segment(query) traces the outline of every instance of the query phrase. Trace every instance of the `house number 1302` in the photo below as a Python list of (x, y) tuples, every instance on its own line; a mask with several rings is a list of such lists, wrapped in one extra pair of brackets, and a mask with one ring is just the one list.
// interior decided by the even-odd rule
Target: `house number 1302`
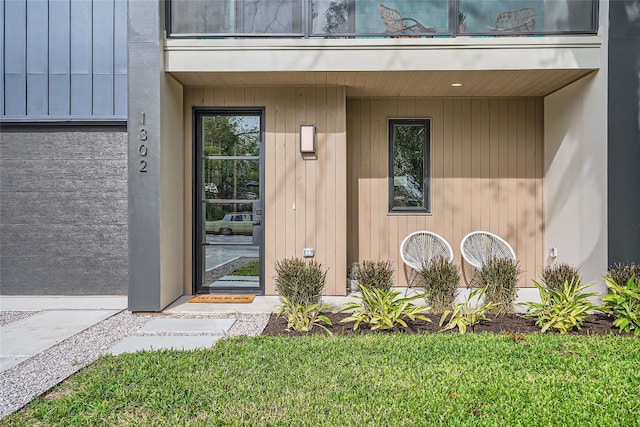
[(144, 122), (145, 116), (142, 112), (142, 126), (140, 130), (139, 136), (140, 142), (138, 149), (140, 158), (139, 161), (139, 173), (146, 173), (147, 169), (148, 163), (146, 158), (148, 153), (148, 149), (146, 143), (148, 137), (147, 132), (144, 126)]

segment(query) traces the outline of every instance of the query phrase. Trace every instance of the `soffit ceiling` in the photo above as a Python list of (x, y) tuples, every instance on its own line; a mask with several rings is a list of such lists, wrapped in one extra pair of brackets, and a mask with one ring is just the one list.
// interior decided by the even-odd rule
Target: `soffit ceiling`
[[(314, 86), (345, 86), (347, 97), (531, 97), (546, 96), (593, 72), (585, 69), (539, 70), (430, 71), (407, 71), (327, 72), (210, 72), (176, 72), (170, 73), (185, 86), (239, 87), (244, 86), (267, 87)], [(462, 83), (462, 87), (452, 87), (451, 83)]]

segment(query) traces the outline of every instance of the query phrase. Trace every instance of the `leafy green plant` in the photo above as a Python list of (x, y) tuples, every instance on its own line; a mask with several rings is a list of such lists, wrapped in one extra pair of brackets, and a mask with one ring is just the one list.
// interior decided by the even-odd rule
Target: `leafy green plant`
[(611, 277), (604, 276), (605, 282), (610, 292), (602, 298), (603, 302), (601, 309), (605, 312), (613, 315), (615, 319), (613, 323), (622, 332), (633, 332), (635, 336), (640, 336), (640, 284), (635, 275), (633, 275), (628, 278), (626, 285), (620, 285)]
[(306, 307), (320, 303), (321, 297), (325, 286), (326, 276), (326, 270), (323, 269), (321, 264), (314, 261), (306, 262), (296, 258), (291, 259), (284, 259), (276, 263), (275, 268), (276, 276), (275, 278), (276, 290), (280, 296), (289, 300), (294, 307), (300, 305)]
[(285, 315), (288, 323), (287, 330), (291, 329), (301, 332), (307, 332), (317, 325), (328, 331), (321, 323), (331, 324), (330, 320), (320, 312), (331, 307), (320, 304), (322, 294), (325, 286), (326, 272), (319, 263), (314, 261), (306, 262), (299, 259), (285, 259), (275, 264), (276, 276), (276, 289), (279, 294), (281, 303), (279, 307), (278, 316)]
[(308, 306), (300, 305), (295, 305), (286, 297), (280, 296), (281, 303), (277, 316), (285, 315), (287, 320), (287, 330), (294, 330), (300, 332), (310, 332), (314, 326), (319, 326), (330, 335), (333, 334), (322, 324), (332, 325), (330, 319), (325, 315), (321, 314), (321, 311), (330, 309), (331, 305), (325, 305), (313, 304)]
[[(460, 334), (465, 334), (470, 326), (472, 333), (476, 324), (483, 320), (490, 320), (486, 317), (486, 313), (492, 309), (496, 308), (499, 304), (493, 302), (481, 305), (480, 301), (486, 292), (486, 288), (478, 288), (468, 295), (464, 302), (453, 305), (452, 309), (444, 311), (440, 320), (439, 324), (442, 328), (441, 331), (453, 329), (457, 327)], [(477, 301), (475, 307), (470, 303), (475, 297)], [(444, 327), (442, 327), (448, 316), (449, 320)]]
[(623, 284), (628, 283), (628, 280), (634, 275), (636, 282), (640, 282), (640, 266), (632, 262), (630, 263), (617, 263), (610, 266), (607, 276), (613, 279), (616, 284)]
[(494, 258), (484, 264), (479, 274), (482, 286), (486, 288), (485, 302), (494, 304), (491, 311), (498, 315), (513, 312), (513, 302), (516, 296), (518, 278), (522, 271), (519, 267), (518, 262), (510, 259), (498, 258)]
[(341, 323), (354, 322), (354, 330), (358, 328), (361, 323), (369, 324), (372, 330), (386, 330), (391, 329), (397, 325), (408, 327), (404, 319), (431, 321), (424, 313), (430, 308), (426, 306), (418, 306), (411, 304), (411, 301), (425, 297), (421, 293), (410, 297), (396, 298), (401, 292), (374, 288), (369, 288), (365, 286), (361, 286), (362, 296), (353, 296), (361, 301), (360, 302), (354, 301), (346, 304), (337, 312), (354, 311), (350, 316), (342, 320)]
[(419, 272), (426, 297), (430, 304), (434, 313), (439, 314), (444, 312), (446, 308), (451, 306), (456, 297), (460, 280), (460, 274), (457, 266), (446, 259), (442, 258), (430, 263)]
[(593, 310), (597, 307), (587, 299), (598, 294), (594, 293), (583, 293), (583, 291), (592, 285), (580, 286), (580, 282), (577, 279), (572, 281), (565, 281), (562, 292), (546, 288), (536, 281), (533, 281), (540, 294), (541, 302), (526, 302), (520, 304), (528, 308), (525, 317), (535, 317), (537, 326), (541, 328), (541, 332), (545, 332), (551, 328), (558, 330), (562, 335), (575, 328), (581, 329), (589, 310)]
[(357, 264), (353, 268), (353, 276), (358, 282), (359, 286), (387, 290), (391, 289), (393, 282), (393, 264), (389, 259), (384, 261), (363, 261)]
[(557, 264), (553, 264), (545, 267), (542, 273), (542, 280), (546, 287), (558, 291), (562, 291), (564, 286), (565, 281), (571, 282), (573, 280), (581, 281), (581, 278), (577, 269), (577, 268), (565, 263), (559, 263)]

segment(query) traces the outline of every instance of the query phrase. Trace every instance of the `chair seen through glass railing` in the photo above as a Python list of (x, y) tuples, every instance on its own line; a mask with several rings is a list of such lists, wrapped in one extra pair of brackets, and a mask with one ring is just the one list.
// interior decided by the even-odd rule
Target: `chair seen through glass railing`
[(330, 38), (359, 37), (423, 37), (533, 35), (592, 34), (597, 32), (598, 0), (372, 0), (171, 0), (168, 4), (168, 23), (170, 35), (174, 37), (312, 37)]

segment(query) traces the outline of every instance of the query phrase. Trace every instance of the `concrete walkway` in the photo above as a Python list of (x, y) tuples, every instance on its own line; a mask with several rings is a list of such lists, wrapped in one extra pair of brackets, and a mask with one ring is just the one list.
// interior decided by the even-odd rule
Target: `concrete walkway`
[(34, 312), (27, 317), (6, 324), (1, 327), (0, 340), (0, 372), (7, 370), (82, 331), (126, 309), (127, 305), (127, 297), (82, 297), (0, 296), (0, 312)]

